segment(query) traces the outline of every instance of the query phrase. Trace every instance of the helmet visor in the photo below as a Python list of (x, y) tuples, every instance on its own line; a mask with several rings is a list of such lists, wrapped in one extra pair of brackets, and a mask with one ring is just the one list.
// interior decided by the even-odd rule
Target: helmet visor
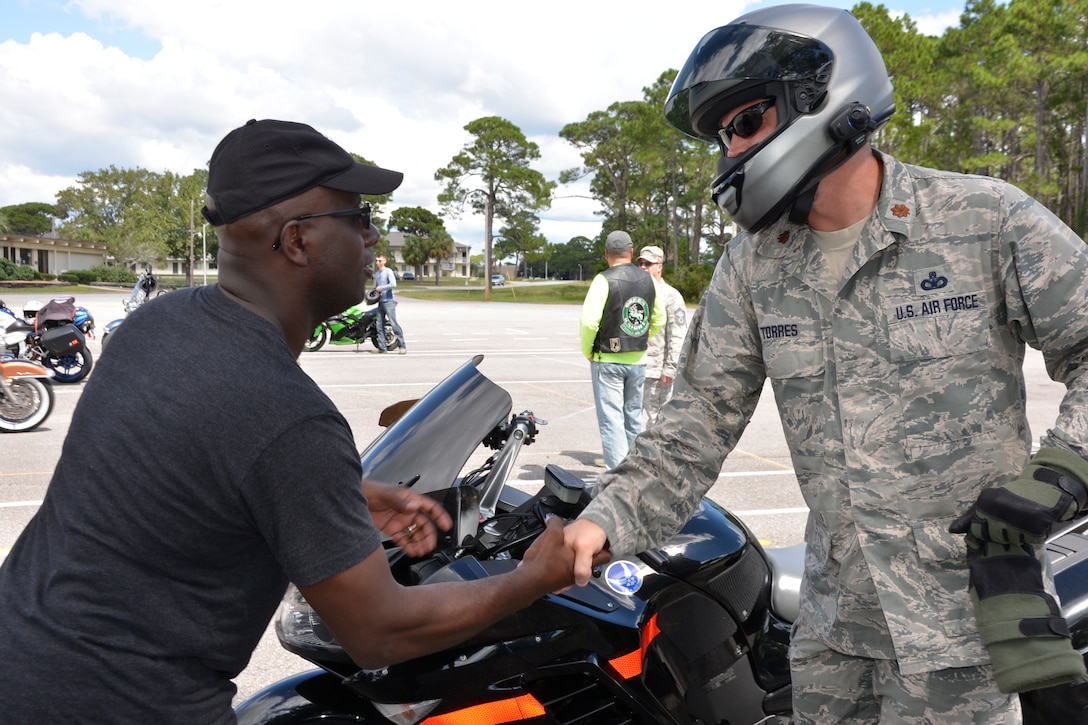
[(794, 86), (791, 100), (799, 112), (806, 113), (823, 97), (833, 58), (832, 50), (819, 40), (776, 28), (739, 24), (721, 27), (706, 34), (695, 48), (676, 78), (665, 106), (665, 114), (670, 124), (686, 134), (706, 137), (708, 133), (693, 126), (693, 113), (699, 114), (712, 101), (717, 107), (732, 94), (756, 84), (787, 83)]

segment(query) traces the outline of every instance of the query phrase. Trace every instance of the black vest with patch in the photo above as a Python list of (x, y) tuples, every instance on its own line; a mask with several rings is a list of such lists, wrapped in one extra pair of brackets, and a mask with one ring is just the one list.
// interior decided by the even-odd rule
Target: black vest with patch
[(618, 353), (644, 351), (648, 348), (649, 331), (655, 299), (655, 286), (651, 275), (633, 264), (628, 263), (607, 268), (601, 273), (608, 282), (609, 290), (594, 346), (595, 352)]

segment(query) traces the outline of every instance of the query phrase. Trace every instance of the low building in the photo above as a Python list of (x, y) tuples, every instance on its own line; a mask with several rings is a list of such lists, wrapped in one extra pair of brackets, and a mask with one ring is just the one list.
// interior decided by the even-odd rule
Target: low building
[(405, 235), (401, 232), (393, 231), (385, 235), (389, 242), (390, 267), (401, 273), (405, 271), (411, 271), (423, 279), (434, 278), (436, 265), (440, 277), (465, 278), (471, 275), (470, 246), (455, 242), (453, 255), (447, 259), (439, 260), (432, 259), (418, 268), (405, 262), (403, 256), (403, 249), (405, 245)]
[[(88, 269), (114, 261), (110, 256), (106, 244), (83, 241), (0, 233), (0, 257), (31, 268), (41, 273), (55, 276), (67, 271)], [(470, 246), (455, 242), (453, 256), (443, 260), (430, 259), (418, 269), (404, 261), (403, 254), (405, 235), (401, 232), (389, 232), (390, 266), (399, 272), (411, 270), (422, 278), (434, 278), (436, 266), (440, 277), (466, 278), (471, 275)], [(155, 275), (186, 275), (189, 260), (172, 258), (154, 264), (152, 270)], [(211, 282), (218, 278), (218, 270), (214, 259), (208, 260), (206, 270), (198, 248), (194, 264), (194, 282), (199, 284), (206, 275)]]
[(106, 263), (108, 251), (107, 245), (93, 242), (61, 239), (50, 236), (42, 237), (18, 234), (0, 233), (0, 256), (17, 264), (29, 267), (40, 273), (55, 276), (67, 271), (89, 269)]

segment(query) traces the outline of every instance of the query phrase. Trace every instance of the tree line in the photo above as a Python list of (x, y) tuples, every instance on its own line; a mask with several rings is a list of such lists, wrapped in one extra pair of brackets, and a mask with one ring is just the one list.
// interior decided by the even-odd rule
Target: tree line
[[(1041, 201), (1084, 239), (1088, 222), (1088, 0), (1011, 0), (1006, 5), (990, 0), (968, 0), (958, 25), (939, 37), (922, 34), (909, 16), (893, 17), (885, 6), (862, 2), (851, 8), (882, 52), (895, 90), (896, 114), (874, 140), (874, 145), (909, 163), (967, 173), (995, 176), (1013, 183)], [(581, 150), (584, 166), (564, 172), (561, 182), (589, 177), (593, 196), (600, 202), (605, 230), (627, 228), (639, 245), (654, 243), (667, 251), (666, 273), (690, 300), (702, 292), (711, 265), (731, 237), (731, 222), (710, 202), (708, 188), (716, 173), (717, 146), (687, 139), (667, 126), (661, 111), (676, 71), (669, 70), (644, 90), (640, 101), (616, 103), (562, 129), (560, 135)], [(586, 246), (584, 239), (568, 242), (571, 258)], [(603, 241), (597, 238), (591, 247), (596, 254)]]
[[(434, 178), (444, 184), (438, 198), (440, 215), (419, 207), (399, 207), (386, 218), (381, 213), (392, 197), (370, 198), (378, 223), (406, 233), (405, 261), (416, 266), (452, 255), (453, 242), (444, 222), (469, 212), (484, 217), (485, 280), (497, 260), (512, 259), (519, 267), (569, 279), (588, 279), (603, 267), (603, 238), (611, 229), (627, 229), (640, 247), (652, 243), (666, 249), (666, 274), (690, 300), (702, 293), (714, 262), (733, 233), (730, 221), (709, 199), (708, 186), (716, 174), (717, 146), (684, 137), (666, 124), (662, 109), (676, 71), (669, 68), (643, 89), (642, 99), (616, 102), (560, 129), (559, 136), (579, 150), (583, 164), (549, 181), (531, 167), (540, 151), (512, 121), (484, 116), (464, 126), (471, 140)], [(922, 34), (909, 16), (893, 17), (885, 6), (862, 2), (851, 8), (883, 53), (895, 90), (897, 112), (873, 144), (908, 163), (1003, 178), (1040, 200), (1083, 238), (1088, 224), (1088, 0), (967, 0), (959, 25), (936, 37)], [(55, 203), (0, 208), (0, 230), (31, 232), (27, 225), (48, 229), (55, 218), (59, 236), (107, 243), (118, 262), (129, 266), (169, 257), (187, 258), (193, 231), (206, 233), (210, 255), (217, 249), (213, 229), (193, 222), (191, 200), (202, 198), (208, 170), (198, 168), (188, 175), (112, 168), (80, 174), (77, 184), (58, 193)], [(548, 208), (559, 185), (585, 180), (604, 226), (598, 238), (577, 237), (551, 245), (539, 231), (539, 214)]]

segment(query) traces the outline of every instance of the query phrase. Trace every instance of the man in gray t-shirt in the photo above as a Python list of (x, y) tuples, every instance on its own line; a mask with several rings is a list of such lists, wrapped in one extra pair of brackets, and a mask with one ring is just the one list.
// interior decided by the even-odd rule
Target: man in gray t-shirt
[(232, 723), (233, 678), (245, 665), (291, 579), (360, 667), (378, 668), (455, 645), (508, 614), (572, 583), (573, 557), (562, 544), (561, 522), (554, 520), (515, 571), (482, 580), (405, 588), (392, 579), (379, 531), (412, 557), (428, 552), (451, 520), (438, 505), (403, 488), (364, 480), (349, 426), (333, 405), (295, 362), (316, 324), (363, 298), (378, 236), (360, 194), (388, 194), (400, 184), (401, 174), (365, 165), (307, 125), (277, 121), (253, 121), (227, 135), (211, 157), (205, 217), (217, 228), (220, 284), (172, 293), (142, 306), (125, 320), (83, 391), (45, 500), (0, 568), (0, 636), (0, 717), (6, 722)]

